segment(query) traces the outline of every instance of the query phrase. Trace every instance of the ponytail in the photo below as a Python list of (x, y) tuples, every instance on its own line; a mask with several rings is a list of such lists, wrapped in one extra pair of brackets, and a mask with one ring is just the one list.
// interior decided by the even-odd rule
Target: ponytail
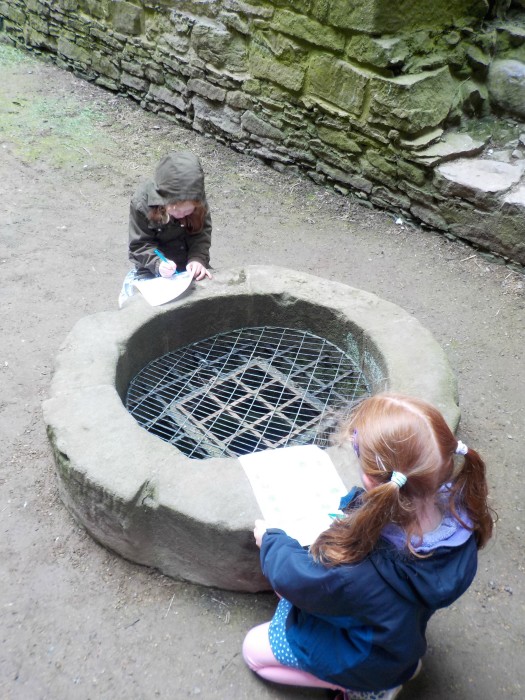
[[(450, 512), (463, 527), (473, 532), (478, 548), (485, 546), (493, 532), (493, 512), (489, 506), (485, 464), (478, 453), (457, 440), (441, 413), (429, 403), (417, 398), (385, 393), (369, 397), (354, 405), (344, 416), (337, 434), (342, 445), (352, 447), (358, 459), (366, 489), (346, 510), (347, 517), (334, 521), (329, 529), (321, 533), (309, 549), (313, 559), (325, 565), (354, 564), (366, 558), (376, 546), (384, 528), (390, 524), (402, 529), (406, 537), (406, 547), (416, 557), (431, 556), (416, 552), (416, 541), (424, 536), (418, 510), (422, 502), (431, 503)], [(459, 473), (454, 471), (454, 454), (463, 455), (464, 461)]]
[(486, 466), (479, 454), (474, 450), (465, 446), (464, 461), (462, 468), (453, 482), (451, 490), (450, 507), (452, 513), (463, 526), (468, 527), (462, 520), (458, 510), (458, 506), (465, 510), (472, 523), (471, 528), (475, 535), (478, 549), (483, 548), (492, 535), (494, 513), (488, 503), (488, 488), (486, 478)]
[(325, 565), (352, 564), (363, 560), (375, 547), (384, 527), (392, 522), (406, 527), (408, 531), (413, 520), (414, 507), (398, 485), (392, 480), (383, 483), (363, 493), (359, 498), (358, 506), (351, 509), (345, 518), (334, 521), (330, 528), (322, 533), (310, 547), (310, 552), (315, 560)]

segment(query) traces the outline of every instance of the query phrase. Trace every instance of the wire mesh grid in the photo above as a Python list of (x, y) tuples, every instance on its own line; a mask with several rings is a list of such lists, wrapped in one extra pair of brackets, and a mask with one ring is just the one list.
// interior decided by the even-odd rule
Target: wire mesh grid
[(188, 457), (199, 459), (228, 456), (238, 456), (270, 448), (302, 444), (325, 444), (323, 419), (329, 411), (370, 393), (366, 378), (352, 358), (327, 340), (301, 330), (271, 327), (256, 327), (224, 332), (169, 353), (151, 362), (134, 377), (127, 392), (126, 407), (142, 427), (176, 447)]

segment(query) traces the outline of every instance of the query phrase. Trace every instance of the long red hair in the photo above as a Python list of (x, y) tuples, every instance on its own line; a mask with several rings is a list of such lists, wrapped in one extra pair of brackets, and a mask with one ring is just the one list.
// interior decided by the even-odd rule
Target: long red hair
[[(423, 535), (417, 515), (417, 502), (432, 499), (443, 510), (451, 513), (465, 526), (473, 530), (479, 548), (483, 547), (491, 536), (493, 527), (492, 513), (489, 506), (485, 464), (477, 452), (470, 448), (457, 469), (455, 465), (455, 454), (458, 442), (440, 412), (427, 401), (397, 394), (383, 393), (362, 400), (349, 412), (339, 429), (339, 441), (350, 446), (353, 441), (364, 474), (368, 476), (375, 486), (364, 493), (357, 507), (349, 509), (347, 517), (338, 520), (313, 543), (310, 550), (315, 559), (329, 565), (358, 562), (365, 558), (376, 546), (382, 530), (388, 524), (393, 523), (404, 529), (407, 537), (407, 546), (412, 552), (411, 538)], [(394, 470), (407, 476), (407, 483), (401, 488), (389, 480)], [(471, 524), (462, 521), (460, 513), (465, 513)], [(448, 490), (438, 490), (445, 484), (452, 484)]]
[[(190, 234), (196, 234), (201, 232), (204, 225), (206, 210), (204, 203), (198, 200), (184, 200), (189, 201), (195, 206), (192, 214), (181, 219), (182, 224)], [(156, 224), (165, 224), (168, 220), (168, 215), (165, 206), (160, 205), (149, 207), (148, 218), (151, 221)]]

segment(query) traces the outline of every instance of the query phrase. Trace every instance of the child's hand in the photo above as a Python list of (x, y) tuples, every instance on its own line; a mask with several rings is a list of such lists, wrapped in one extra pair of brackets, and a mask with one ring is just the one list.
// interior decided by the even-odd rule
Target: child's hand
[(177, 267), (175, 262), (168, 260), (167, 262), (161, 261), (158, 269), (159, 273), (162, 277), (167, 278), (171, 277), (175, 272)]
[(267, 529), (267, 525), (266, 521), (260, 519), (255, 521), (254, 534), (255, 540), (258, 547), (260, 548), (263, 536)]
[(199, 262), (195, 261), (190, 261), (186, 267), (187, 271), (192, 275), (195, 280), (201, 280), (205, 277), (212, 278), (211, 274), (207, 268)]

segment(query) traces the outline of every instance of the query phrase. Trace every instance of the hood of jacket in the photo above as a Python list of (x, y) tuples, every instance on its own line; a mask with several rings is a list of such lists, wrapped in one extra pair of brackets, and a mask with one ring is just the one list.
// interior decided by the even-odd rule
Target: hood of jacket
[(416, 601), (428, 608), (435, 610), (449, 605), (466, 591), (476, 574), (477, 562), (477, 548), (473, 534), (463, 545), (456, 547), (441, 547), (433, 550), (429, 557), (417, 558), (410, 556), (403, 556), (391, 544), (384, 542), (370, 556), (371, 563), (387, 585), (408, 601)]
[(179, 201), (192, 200), (205, 201), (204, 176), (201, 164), (197, 156), (190, 152), (171, 152), (162, 158), (158, 164), (155, 171), (153, 186), (148, 193), (148, 206), (164, 205)]

